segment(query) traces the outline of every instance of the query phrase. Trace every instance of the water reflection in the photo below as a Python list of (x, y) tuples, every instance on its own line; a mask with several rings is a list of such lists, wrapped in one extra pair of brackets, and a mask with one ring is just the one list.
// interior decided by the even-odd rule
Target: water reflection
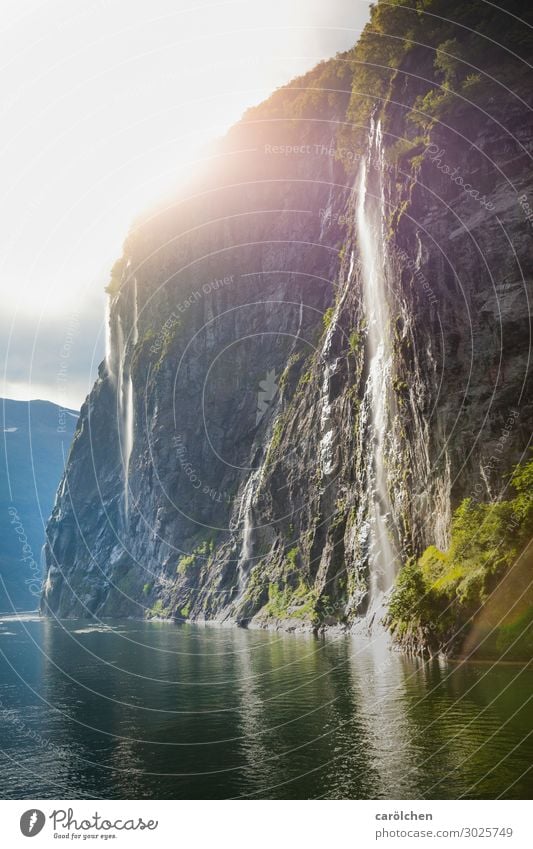
[(306, 636), (150, 623), (111, 623), (110, 628), (95, 628), (80, 622), (33, 621), (0, 623), (1, 791), (5, 798), (220, 798), (244, 796), (258, 798), (490, 798), (494, 797), (529, 798), (533, 787), (529, 767), (533, 760), (531, 700), (533, 676), (530, 668), (509, 665), (425, 663), (391, 652), (384, 637), (321, 639)]

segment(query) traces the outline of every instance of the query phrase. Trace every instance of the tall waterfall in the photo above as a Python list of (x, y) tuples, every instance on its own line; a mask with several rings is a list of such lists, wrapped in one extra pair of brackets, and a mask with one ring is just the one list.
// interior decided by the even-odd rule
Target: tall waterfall
[(253, 550), (253, 542), (252, 538), (253, 530), (253, 501), (257, 482), (260, 477), (260, 470), (256, 468), (250, 475), (244, 488), (239, 507), (236, 525), (237, 529), (242, 527), (242, 536), (241, 549), (237, 566), (238, 588), (239, 598), (244, 590), (245, 582), (245, 577), (251, 566), (251, 561)]
[(105, 318), (105, 329), (106, 333), (105, 340), (105, 361), (108, 374), (112, 379), (113, 371), (113, 362), (112, 339), (111, 316), (111, 295), (109, 294), (106, 299)]
[[(123, 463), (125, 516), (129, 515), (129, 468), (134, 436), (134, 407), (133, 384), (131, 373), (131, 351), (138, 341), (138, 327), (137, 284), (136, 278), (133, 278), (132, 285), (133, 289), (132, 322), (131, 337), (124, 347), (123, 358), (121, 367), (122, 379), (121, 389), (123, 430)], [(131, 350), (127, 367), (125, 363), (125, 355), (127, 347)]]
[(138, 311), (137, 280), (133, 278), (131, 284), (131, 311), (132, 319), (130, 333), (126, 335), (122, 318), (117, 304), (114, 311), (117, 318), (113, 321), (110, 299), (107, 308), (106, 364), (109, 377), (116, 387), (117, 400), (118, 429), (123, 471), (123, 490), (124, 514), (127, 519), (129, 512), (129, 467), (134, 438), (134, 393), (131, 372), (131, 357), (133, 349), (138, 341)]
[(368, 154), (361, 162), (358, 178), (356, 216), (356, 228), (361, 264), (362, 293), (367, 324), (367, 353), (369, 364), (364, 403), (366, 408), (369, 439), (368, 449), (368, 483), (369, 487), (367, 508), (370, 591), (370, 611), (377, 611), (385, 594), (391, 587), (394, 579), (396, 554), (391, 523), (391, 505), (387, 482), (386, 452), (389, 417), (392, 403), (391, 382), (392, 358), (387, 286), (388, 261), (384, 229), (385, 215), (385, 197), (382, 177), (384, 164), (380, 123), (371, 127)]

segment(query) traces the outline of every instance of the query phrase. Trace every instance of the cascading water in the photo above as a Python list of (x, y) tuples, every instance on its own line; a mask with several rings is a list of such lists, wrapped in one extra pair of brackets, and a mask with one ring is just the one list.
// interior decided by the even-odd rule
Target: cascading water
[(118, 427), (121, 450), (123, 473), (123, 485), (124, 513), (126, 520), (129, 513), (129, 487), (128, 482), (130, 461), (134, 438), (134, 400), (133, 383), (131, 373), (131, 351), (138, 341), (138, 311), (137, 282), (134, 277), (131, 284), (132, 288), (132, 320), (131, 331), (127, 339), (125, 335), (122, 318), (120, 312), (116, 311), (116, 322), (113, 326), (111, 305), (108, 301), (107, 313), (106, 360), (108, 375), (116, 386), (117, 398)]
[(105, 341), (105, 361), (109, 377), (113, 378), (113, 363), (112, 340), (111, 317), (111, 295), (108, 296), (106, 300), (105, 323), (106, 334)]
[(247, 481), (240, 501), (238, 514), (236, 524), (236, 528), (242, 527), (242, 538), (241, 549), (237, 566), (238, 590), (239, 599), (245, 588), (245, 577), (250, 567), (252, 555), (253, 511), (253, 501), (256, 485), (260, 477), (261, 472), (260, 468), (252, 471)]
[[(122, 381), (121, 394), (123, 401), (123, 459), (125, 515), (128, 516), (129, 510), (129, 467), (134, 437), (134, 408), (133, 385), (131, 373), (131, 353), (126, 375), (125, 362), (122, 363)], [(138, 342), (137, 285), (136, 278), (133, 278), (133, 304), (132, 311), (133, 315), (131, 337), (129, 342), (132, 349)], [(128, 346), (125, 346), (125, 353)]]
[(392, 586), (396, 569), (396, 554), (391, 523), (391, 505), (387, 482), (386, 452), (388, 427), (392, 401), (391, 384), (392, 358), (387, 286), (387, 274), (388, 266), (384, 228), (385, 216), (385, 198), (382, 177), (384, 163), (380, 124), (372, 125), (369, 140), (369, 153), (361, 162), (358, 178), (356, 225), (361, 267), (362, 292), (367, 326), (368, 377), (363, 404), (366, 408), (369, 439), (368, 476), (369, 489), (367, 507), (370, 596), (369, 613), (373, 618), (384, 604), (384, 595)]

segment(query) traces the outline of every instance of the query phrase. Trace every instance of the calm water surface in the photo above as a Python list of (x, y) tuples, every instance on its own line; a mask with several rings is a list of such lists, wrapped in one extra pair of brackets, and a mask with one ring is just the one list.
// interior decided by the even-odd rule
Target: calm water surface
[(22, 620), (0, 618), (0, 796), (4, 798), (384, 798), (530, 798), (533, 791), (533, 670), (517, 665), (427, 663), (390, 652), (382, 640), (367, 641), (360, 638), (317, 639), (307, 636), (160, 623), (120, 622), (99, 626), (75, 620), (59, 623), (27, 617)]

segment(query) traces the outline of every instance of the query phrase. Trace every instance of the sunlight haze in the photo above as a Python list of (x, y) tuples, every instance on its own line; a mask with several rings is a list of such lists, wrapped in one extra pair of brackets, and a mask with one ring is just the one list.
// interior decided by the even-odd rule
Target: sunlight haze
[[(2, 271), (2, 335), (8, 342), (2, 395), (17, 398), (44, 397), (72, 407), (80, 404), (89, 389), (104, 348), (104, 286), (133, 218), (148, 206), (177, 188), (183, 176), (190, 176), (206, 142), (220, 135), (250, 106), (316, 62), (354, 44), (368, 16), (367, 2), (307, 0), (192, 3), (188, 0), (125, 3), (109, 0), (90, 2), (9, 3), (3, 6), (1, 99), (4, 130), (0, 156), (0, 172), (3, 197), (0, 227), (0, 260)], [(67, 340), (69, 353), (67, 381), (58, 386), (59, 353)], [(34, 347), (32, 363), (26, 353)]]

